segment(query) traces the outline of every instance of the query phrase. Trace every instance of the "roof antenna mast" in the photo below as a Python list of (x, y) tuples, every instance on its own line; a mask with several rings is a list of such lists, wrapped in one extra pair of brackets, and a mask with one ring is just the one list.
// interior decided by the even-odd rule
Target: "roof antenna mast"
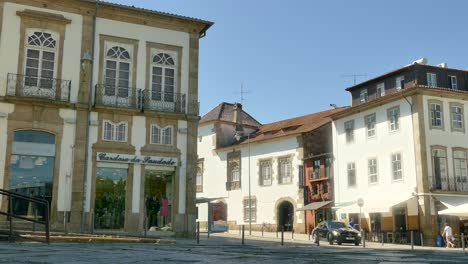
[(244, 95), (250, 93), (246, 91), (245, 91), (243, 87), (243, 83), (241, 83), (240, 94), (240, 102), (243, 106), (243, 104), (245, 100), (245, 99)]
[(367, 77), (367, 74), (352, 74), (348, 75), (342, 75), (342, 77), (353, 77), (354, 81), (354, 84), (352, 85), (356, 85), (357, 81), (357, 77)]

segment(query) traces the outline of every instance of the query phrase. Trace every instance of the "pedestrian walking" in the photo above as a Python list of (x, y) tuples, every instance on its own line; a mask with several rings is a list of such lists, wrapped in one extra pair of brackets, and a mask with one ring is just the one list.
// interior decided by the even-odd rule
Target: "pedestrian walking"
[(445, 237), (446, 242), (446, 246), (447, 248), (452, 247), (453, 249), (454, 245), (453, 242), (454, 238), (453, 237), (453, 233), (452, 228), (447, 224), (449, 223), (445, 223), (444, 232), (443, 230), (442, 236)]

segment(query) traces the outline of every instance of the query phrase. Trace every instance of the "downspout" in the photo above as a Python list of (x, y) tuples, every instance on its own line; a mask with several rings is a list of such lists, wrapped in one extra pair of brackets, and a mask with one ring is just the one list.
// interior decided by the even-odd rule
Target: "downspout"
[(90, 132), (90, 124), (92, 107), (93, 91), (94, 62), (96, 33), (96, 26), (97, 14), (99, 6), (99, 0), (96, 0), (96, 5), (95, 12), (93, 16), (92, 39), (91, 56), (92, 60), (90, 65), (91, 69), (90, 68), (89, 86), (88, 107), (86, 124), (87, 128), (86, 130), (85, 145), (84, 170), (82, 192), (82, 200), (81, 221), (80, 230), (82, 234), (84, 231), (85, 216), (86, 194), (86, 185), (87, 177), (89, 152)]

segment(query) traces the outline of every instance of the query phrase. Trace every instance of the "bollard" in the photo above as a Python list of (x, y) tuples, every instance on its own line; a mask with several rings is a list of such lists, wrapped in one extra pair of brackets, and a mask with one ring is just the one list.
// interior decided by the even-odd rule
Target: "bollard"
[(95, 228), (95, 216), (94, 211), (95, 210), (91, 211), (91, 222), (92, 220), (91, 225), (91, 234), (94, 234)]
[(145, 214), (143, 226), (144, 226), (144, 236), (146, 239), (147, 235), (147, 231), (148, 227), (147, 221), (148, 223), (147, 218), (147, 217)]
[(294, 240), (294, 229), (292, 229), (292, 240)]
[(276, 238), (278, 238), (278, 227), (276, 233)]
[(461, 234), (462, 244), (462, 248), (464, 252), (465, 250), (465, 240), (464, 233)]
[(245, 227), (246, 226), (242, 225), (242, 245), (244, 245), (245, 231)]
[(309, 232), (308, 237), (309, 242), (311, 239), (311, 232)]
[[(34, 211), (34, 221), (37, 221), (37, 208), (35, 208)], [(33, 222), (33, 228), (32, 226), (33, 232), (36, 232), (36, 222)]]
[(421, 245), (423, 248), (424, 245), (423, 234), (421, 231), (420, 236)]
[(281, 246), (285, 245), (284, 244), (284, 226), (282, 226), (281, 235)]
[(382, 232), (381, 237), (381, 241), (383, 247), (384, 245), (384, 233)]
[(363, 248), (365, 248), (365, 230), (364, 230), (362, 231), (361, 232), (362, 241), (363, 245)]
[(208, 226), (207, 237), (208, 238), (210, 238), (210, 229)]
[(316, 242), (317, 246), (320, 246), (320, 238), (318, 234), (316, 236), (317, 238), (315, 242)]
[(242, 234), (241, 230), (241, 226), (239, 226), (239, 235), (241, 235)]
[(414, 232), (412, 229), (411, 234), (411, 250), (414, 250)]
[(261, 229), (262, 233), (262, 238), (264, 235), (264, 225), (262, 225), (262, 231)]
[(197, 240), (197, 244), (201, 243), (200, 242), (200, 222), (197, 222), (197, 234), (196, 238)]

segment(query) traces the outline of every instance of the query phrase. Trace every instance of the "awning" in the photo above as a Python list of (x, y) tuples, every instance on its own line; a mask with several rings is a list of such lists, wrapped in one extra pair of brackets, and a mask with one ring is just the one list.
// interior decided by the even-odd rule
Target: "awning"
[(196, 203), (198, 204), (205, 203), (209, 203), (213, 201), (219, 200), (220, 199), (224, 199), (220, 197), (221, 198), (210, 198), (198, 197), (200, 198), (196, 198)]
[(439, 215), (445, 215), (456, 216), (466, 218), (468, 218), (468, 203), (467, 203), (465, 204), (464, 204), (457, 206), (444, 210), (438, 212)]
[(333, 202), (331, 201), (324, 201), (320, 202), (316, 202), (310, 203), (303, 207), (296, 210), (296, 211), (300, 211), (315, 210), (323, 207)]
[(439, 201), (448, 208), (451, 208), (468, 203), (468, 196), (455, 196), (443, 195), (439, 195), (433, 194), (433, 198), (437, 199)]
[(392, 207), (399, 204), (407, 201), (415, 197), (411, 195), (405, 195), (389, 197), (382, 198), (382, 196), (375, 196), (369, 195), (363, 198), (364, 204), (362, 208), (359, 207), (356, 202), (351, 205), (337, 209), (338, 214), (346, 213), (350, 214), (351, 213), (360, 213), (358, 212), (367, 213), (384, 213), (391, 212)]

